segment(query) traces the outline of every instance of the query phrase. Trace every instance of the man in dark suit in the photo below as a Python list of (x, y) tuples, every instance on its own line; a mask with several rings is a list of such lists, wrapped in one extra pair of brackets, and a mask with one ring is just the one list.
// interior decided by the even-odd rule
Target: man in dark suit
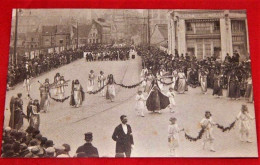
[(130, 126), (131, 125), (126, 124), (127, 122), (127, 117), (126, 115), (122, 115), (120, 118), (122, 123), (118, 125), (115, 129), (113, 134), (112, 137), (113, 140), (116, 141), (116, 157), (120, 154), (125, 154), (126, 157), (130, 157), (131, 155), (131, 150), (133, 149), (134, 143), (133, 139), (132, 130)]
[[(92, 132), (89, 132), (85, 134), (85, 139), (86, 143), (78, 148), (76, 152), (77, 153), (77, 157), (99, 157), (98, 151), (96, 147), (94, 147), (91, 143), (93, 139), (93, 135)], [(83, 155), (84, 156), (79, 156), (79, 155)]]

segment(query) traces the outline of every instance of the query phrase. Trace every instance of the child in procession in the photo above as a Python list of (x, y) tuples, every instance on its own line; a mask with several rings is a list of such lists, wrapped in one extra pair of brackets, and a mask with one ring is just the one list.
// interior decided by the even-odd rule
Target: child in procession
[(136, 97), (136, 102), (137, 100), (135, 110), (137, 111), (138, 117), (139, 115), (143, 117), (144, 117), (145, 103), (146, 100), (141, 89), (139, 89), (137, 94)]
[(241, 110), (237, 116), (236, 119), (238, 121), (240, 121), (239, 126), (239, 131), (240, 141), (242, 142), (246, 142), (251, 143), (250, 138), (250, 131), (251, 127), (250, 124), (250, 120), (254, 120), (256, 118), (254, 118), (249, 114), (248, 107), (246, 105), (242, 105)]
[(170, 156), (174, 156), (175, 157), (177, 156), (176, 151), (179, 146), (179, 134), (182, 130), (183, 131), (185, 130), (183, 129), (180, 130), (178, 125), (177, 123), (177, 119), (173, 117), (172, 117), (168, 120), (170, 121), (170, 125), (168, 127), (168, 142), (169, 146)]
[(205, 118), (202, 119), (200, 123), (201, 127), (204, 128), (205, 132), (203, 145), (203, 149), (205, 149), (207, 144), (208, 143), (209, 143), (209, 147), (211, 152), (215, 152), (215, 150), (213, 144), (214, 140), (213, 131), (213, 126), (217, 125), (215, 124), (217, 123), (213, 122), (211, 115), (212, 117), (212, 115), (210, 111), (206, 111), (205, 114)]
[(167, 92), (166, 96), (169, 97), (170, 105), (168, 106), (170, 110), (171, 113), (175, 113), (174, 112), (173, 108), (176, 104), (174, 99), (175, 95), (173, 87), (170, 87), (168, 92)]

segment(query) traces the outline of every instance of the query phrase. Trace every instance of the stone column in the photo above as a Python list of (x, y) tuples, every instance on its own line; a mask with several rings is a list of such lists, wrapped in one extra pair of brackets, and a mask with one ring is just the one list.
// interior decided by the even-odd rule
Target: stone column
[(245, 20), (245, 24), (246, 28), (245, 26), (246, 30), (246, 38), (247, 46), (246, 44), (247, 48), (247, 52), (249, 56), (250, 55), (250, 51), (249, 42), (248, 29), (248, 23), (246, 18)]
[(186, 37), (185, 30), (186, 32), (185, 24), (185, 20), (183, 19), (179, 19), (178, 23), (177, 27), (178, 25), (178, 32), (177, 30), (178, 40), (178, 49), (179, 55), (183, 54), (185, 57), (186, 49)]
[(168, 29), (168, 52), (169, 54), (173, 54), (174, 53), (175, 41), (175, 31), (174, 22), (173, 18), (171, 14), (169, 14)]
[(224, 15), (226, 16), (224, 18), (220, 18), (220, 26), (221, 42), (221, 58), (223, 62), (224, 60), (226, 55), (228, 52), (231, 57), (233, 55), (232, 42), (231, 24), (230, 17), (229, 19), (228, 15)]

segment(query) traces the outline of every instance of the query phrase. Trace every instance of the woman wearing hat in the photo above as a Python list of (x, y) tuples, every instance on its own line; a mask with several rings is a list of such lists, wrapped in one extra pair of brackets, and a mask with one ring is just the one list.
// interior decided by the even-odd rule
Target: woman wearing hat
[(209, 143), (209, 147), (211, 152), (215, 152), (213, 145), (214, 140), (213, 131), (213, 126), (217, 124), (214, 122), (213, 121), (211, 116), (212, 116), (210, 111), (206, 111), (205, 114), (205, 118), (202, 119), (200, 123), (201, 127), (204, 129), (205, 133), (204, 138), (203, 148), (204, 150), (207, 144), (208, 143)]
[(237, 116), (236, 119), (240, 121), (239, 126), (239, 131), (240, 139), (242, 142), (246, 142), (251, 143), (250, 139), (249, 141), (249, 136), (251, 127), (250, 124), (250, 120), (254, 120), (254, 118), (249, 114), (248, 107), (246, 105), (242, 105), (241, 110)]
[(200, 78), (201, 90), (203, 94), (206, 94), (207, 92), (207, 76), (208, 72), (204, 69), (201, 71)]

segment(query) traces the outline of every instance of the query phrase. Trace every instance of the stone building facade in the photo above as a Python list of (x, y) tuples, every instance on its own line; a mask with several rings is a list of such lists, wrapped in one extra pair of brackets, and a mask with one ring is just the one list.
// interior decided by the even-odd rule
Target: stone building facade
[(249, 48), (247, 18), (245, 10), (172, 10), (168, 12), (168, 50), (170, 54), (174, 54), (175, 48), (181, 54), (185, 55), (187, 53), (192, 56), (196, 56), (198, 60), (199, 59), (204, 59), (208, 57), (214, 56), (218, 59), (223, 61), (227, 53), (232, 56), (234, 51), (240, 54), (241, 59), (246, 59), (249, 55)]

